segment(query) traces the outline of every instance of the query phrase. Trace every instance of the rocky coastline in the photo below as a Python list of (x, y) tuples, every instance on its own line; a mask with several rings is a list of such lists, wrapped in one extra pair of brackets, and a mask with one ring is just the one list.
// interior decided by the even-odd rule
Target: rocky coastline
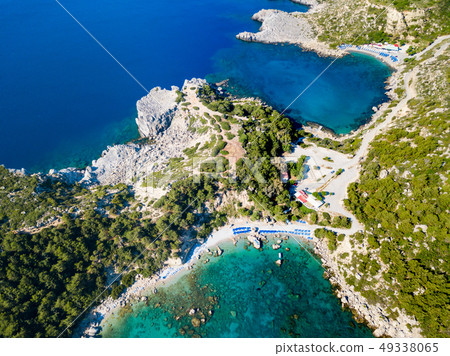
[[(183, 111), (177, 109), (176, 100), (178, 88), (174, 87), (170, 90), (164, 90), (160, 88), (153, 89), (148, 96), (140, 100), (138, 106), (139, 116), (136, 121), (140, 129), (141, 136), (154, 139), (155, 144), (142, 146), (133, 143), (109, 147), (98, 160), (84, 170), (78, 170), (70, 168), (59, 171), (50, 171), (49, 176), (64, 180), (69, 183), (79, 182), (86, 185), (126, 183), (136, 186), (135, 179), (160, 167), (171, 157), (180, 156), (182, 150), (189, 146), (201, 141), (201, 137), (188, 131), (186, 116)], [(324, 267), (330, 276), (330, 282), (336, 286), (336, 294), (343, 304), (351, 309), (359, 320), (364, 320), (374, 331), (374, 336), (409, 337), (417, 337), (421, 335), (415, 328), (408, 332), (407, 324), (414, 325), (415, 321), (402, 314), (396, 321), (388, 319), (382, 307), (378, 305), (370, 305), (360, 293), (356, 292), (346, 282), (333, 256), (328, 250), (324, 242), (316, 239), (314, 251), (321, 259)], [(92, 309), (80, 324), (75, 333), (75, 337), (88, 336), (95, 336), (101, 329), (101, 322), (109, 317), (115, 311), (134, 302), (144, 301), (145, 293), (154, 289), (158, 283), (164, 283), (160, 276), (155, 276), (151, 278), (139, 278), (119, 299), (114, 300), (110, 297), (105, 300), (98, 306)], [(191, 259), (182, 266), (168, 266), (161, 274), (176, 274), (194, 263), (196, 259)], [(191, 88), (197, 88), (204, 85), (205, 81), (200, 79), (187, 80), (182, 89)], [(389, 103), (384, 103), (374, 115), (370, 124), (387, 109)], [(209, 246), (218, 240), (211, 239), (202, 248)], [(395, 87), (395, 77), (391, 85)], [(365, 131), (364, 127), (358, 130)], [(326, 134), (325, 130), (319, 130)]]
[(286, 43), (293, 44), (301, 46), (305, 50), (311, 50), (322, 56), (329, 57), (329, 56), (338, 57), (345, 55), (345, 51), (332, 49), (327, 45), (318, 41), (313, 27), (306, 17), (310, 10), (306, 13), (296, 12), (288, 13), (280, 10), (264, 9), (253, 15), (252, 19), (262, 23), (258, 33), (246, 32), (242, 32), (236, 35), (237, 39), (248, 42), (255, 42), (271, 44)]
[(310, 14), (320, 11), (325, 5), (316, 0), (291, 0), (292, 2), (310, 7), (307, 12), (287, 12), (279, 10), (269, 9), (263, 9), (252, 16), (252, 20), (260, 22), (261, 26), (259, 32), (255, 33), (246, 31), (236, 35), (237, 39), (248, 42), (256, 42), (270, 44), (288, 43), (301, 46), (303, 50), (313, 51), (321, 56), (328, 57), (341, 57), (347, 54), (345, 51), (333, 49), (326, 44), (318, 40), (316, 31), (313, 24), (309, 18)]
[[(181, 156), (184, 149), (206, 140), (204, 136), (189, 130), (186, 113), (179, 109), (177, 102), (179, 88), (173, 87), (169, 90), (155, 88), (137, 103), (138, 113), (137, 123), (141, 137), (154, 139), (154, 144), (142, 146), (134, 143), (113, 146), (104, 151), (101, 157), (84, 170), (69, 168), (58, 171), (51, 170), (48, 175), (71, 184), (78, 182), (87, 186), (124, 183), (134, 185), (141, 184), (146, 175), (162, 168), (170, 158)], [(342, 304), (349, 307), (373, 329), (375, 336), (406, 337), (420, 337), (420, 329), (416, 327), (409, 329), (407, 325), (416, 325), (416, 321), (400, 312), (400, 316), (395, 320), (390, 320), (382, 306), (369, 304), (363, 296), (348, 285), (340, 270), (337, 262), (326, 246), (324, 242), (316, 239), (314, 251), (321, 259), (330, 276), (330, 282), (337, 287), (336, 293)], [(339, 57), (345, 55), (344, 51), (332, 49), (317, 40), (313, 27), (306, 19), (303, 12), (288, 13), (277, 10), (262, 10), (253, 16), (253, 19), (262, 23), (259, 33), (244, 32), (237, 35), (238, 39), (251, 42), (272, 43), (290, 43), (300, 45), (303, 49), (316, 51), (319, 55)], [(79, 326), (76, 336), (99, 332), (99, 323), (106, 318), (117, 308), (123, 307), (132, 301), (143, 301), (141, 293), (153, 289), (160, 277), (146, 279), (140, 279), (117, 300), (108, 299), (92, 310)], [(387, 110), (389, 103), (384, 103), (379, 107), (370, 121), (351, 134), (334, 136), (338, 139), (344, 139), (366, 131), (369, 126)], [(206, 82), (201, 79), (192, 79), (185, 82), (181, 90), (192, 87), (199, 88)], [(320, 6), (316, 0), (291, 0), (311, 7), (309, 11), (318, 11)], [(389, 96), (393, 96), (393, 90), (398, 80), (398, 72), (389, 79)], [(181, 266), (169, 266), (167, 271), (174, 271)], [(333, 135), (324, 129), (323, 135)], [(185, 267), (194, 262), (192, 258)], [(16, 174), (26, 174), (23, 170)], [(210, 242), (204, 245), (209, 246)]]
[[(315, 243), (314, 253), (320, 257), (322, 264), (326, 271), (328, 279), (334, 288), (336, 297), (341, 301), (343, 307), (350, 309), (357, 321), (366, 323), (372, 330), (375, 337), (412, 338), (417, 338), (421, 337), (421, 329), (418, 327), (417, 322), (413, 317), (407, 315), (400, 310), (397, 310), (399, 316), (394, 320), (388, 317), (388, 313), (383, 305), (368, 303), (366, 299), (362, 296), (360, 292), (355, 291), (353, 286), (349, 285), (346, 281), (340, 269), (337, 261), (330, 252), (325, 241), (317, 239)], [(351, 251), (351, 247), (349, 243), (345, 243), (338, 253), (343, 253)]]
[[(183, 150), (199, 142), (203, 142), (209, 137), (189, 130), (188, 113), (180, 109), (177, 99), (180, 88), (174, 86), (169, 90), (157, 87), (151, 90), (149, 94), (137, 102), (138, 117), (136, 121), (141, 138), (147, 138), (152, 140), (152, 144), (142, 145), (135, 143), (121, 144), (108, 147), (97, 160), (83, 170), (72, 168), (60, 170), (50, 170), (48, 175), (71, 184), (78, 183), (86, 186), (105, 185), (114, 185), (120, 183), (132, 185), (142, 184), (142, 180), (150, 174), (165, 167), (170, 158), (183, 156)], [(186, 80), (181, 90), (188, 88), (198, 88), (205, 84), (206, 80), (194, 78), (190, 80)]]

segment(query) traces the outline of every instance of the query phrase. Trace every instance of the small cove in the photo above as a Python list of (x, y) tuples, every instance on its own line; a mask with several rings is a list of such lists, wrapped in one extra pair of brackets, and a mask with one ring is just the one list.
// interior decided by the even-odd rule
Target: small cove
[[(322, 277), (323, 269), (316, 259), (305, 250), (306, 245), (300, 246), (298, 242), (292, 239), (283, 242), (281, 250), (273, 250), (271, 246), (276, 240), (272, 239), (261, 251), (247, 246), (246, 239), (241, 239), (235, 248), (230, 240), (219, 245), (225, 252), (221, 257), (204, 256), (195, 265), (192, 271), (184, 273), (174, 280), (159, 288), (157, 294), (149, 294), (148, 302), (135, 304), (119, 311), (106, 321), (102, 337), (302, 337), (372, 337), (370, 329), (363, 325), (356, 324), (348, 310), (342, 310), (340, 303), (333, 294), (331, 284)], [(284, 255), (284, 264), (279, 268), (275, 263), (280, 252)], [(193, 315), (188, 314), (191, 309), (196, 310)], [(205, 264), (207, 257), (211, 261)]]

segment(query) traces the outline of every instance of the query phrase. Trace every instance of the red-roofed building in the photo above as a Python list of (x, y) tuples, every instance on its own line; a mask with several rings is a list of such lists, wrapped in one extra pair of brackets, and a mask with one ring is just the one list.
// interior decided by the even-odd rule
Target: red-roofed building
[(301, 190), (295, 194), (295, 197), (304, 204), (308, 207), (313, 207), (311, 208), (317, 209), (324, 204), (324, 202), (315, 198), (313, 195), (309, 194), (303, 190)]
[(308, 195), (305, 191), (301, 190), (295, 195), (297, 199), (301, 201), (302, 203), (306, 203), (308, 200)]

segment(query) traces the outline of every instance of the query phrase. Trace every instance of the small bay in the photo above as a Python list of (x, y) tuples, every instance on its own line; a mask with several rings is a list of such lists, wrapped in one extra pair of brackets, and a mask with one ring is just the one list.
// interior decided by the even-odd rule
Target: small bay
[[(282, 243), (282, 250), (272, 250), (273, 240), (260, 251), (248, 246), (245, 239), (240, 240), (235, 248), (231, 241), (219, 245), (225, 252), (221, 257), (204, 256), (196, 264), (192, 271), (186, 272), (165, 286), (159, 287), (157, 294), (149, 294), (148, 302), (135, 304), (119, 311), (106, 321), (102, 337), (109, 337), (297, 337), (372, 337), (370, 329), (363, 325), (357, 324), (348, 310), (343, 310), (337, 298), (333, 295), (330, 283), (322, 277), (324, 271), (316, 257), (312, 255), (308, 247), (292, 239)], [(280, 251), (284, 252), (284, 262), (280, 268), (275, 263)], [(211, 262), (203, 264), (207, 257)], [(188, 314), (194, 308), (194, 313)]]

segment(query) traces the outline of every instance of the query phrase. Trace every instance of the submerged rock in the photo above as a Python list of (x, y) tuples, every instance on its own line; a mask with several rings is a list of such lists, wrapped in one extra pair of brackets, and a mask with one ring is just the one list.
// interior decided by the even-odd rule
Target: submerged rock
[(253, 244), (254, 248), (259, 249), (262, 247), (262, 244), (260, 240), (257, 236), (253, 235), (248, 235), (247, 239), (248, 239), (251, 244)]
[(195, 327), (200, 327), (201, 323), (201, 321), (197, 318), (193, 317), (195, 318), (192, 318), (191, 322), (194, 328)]

